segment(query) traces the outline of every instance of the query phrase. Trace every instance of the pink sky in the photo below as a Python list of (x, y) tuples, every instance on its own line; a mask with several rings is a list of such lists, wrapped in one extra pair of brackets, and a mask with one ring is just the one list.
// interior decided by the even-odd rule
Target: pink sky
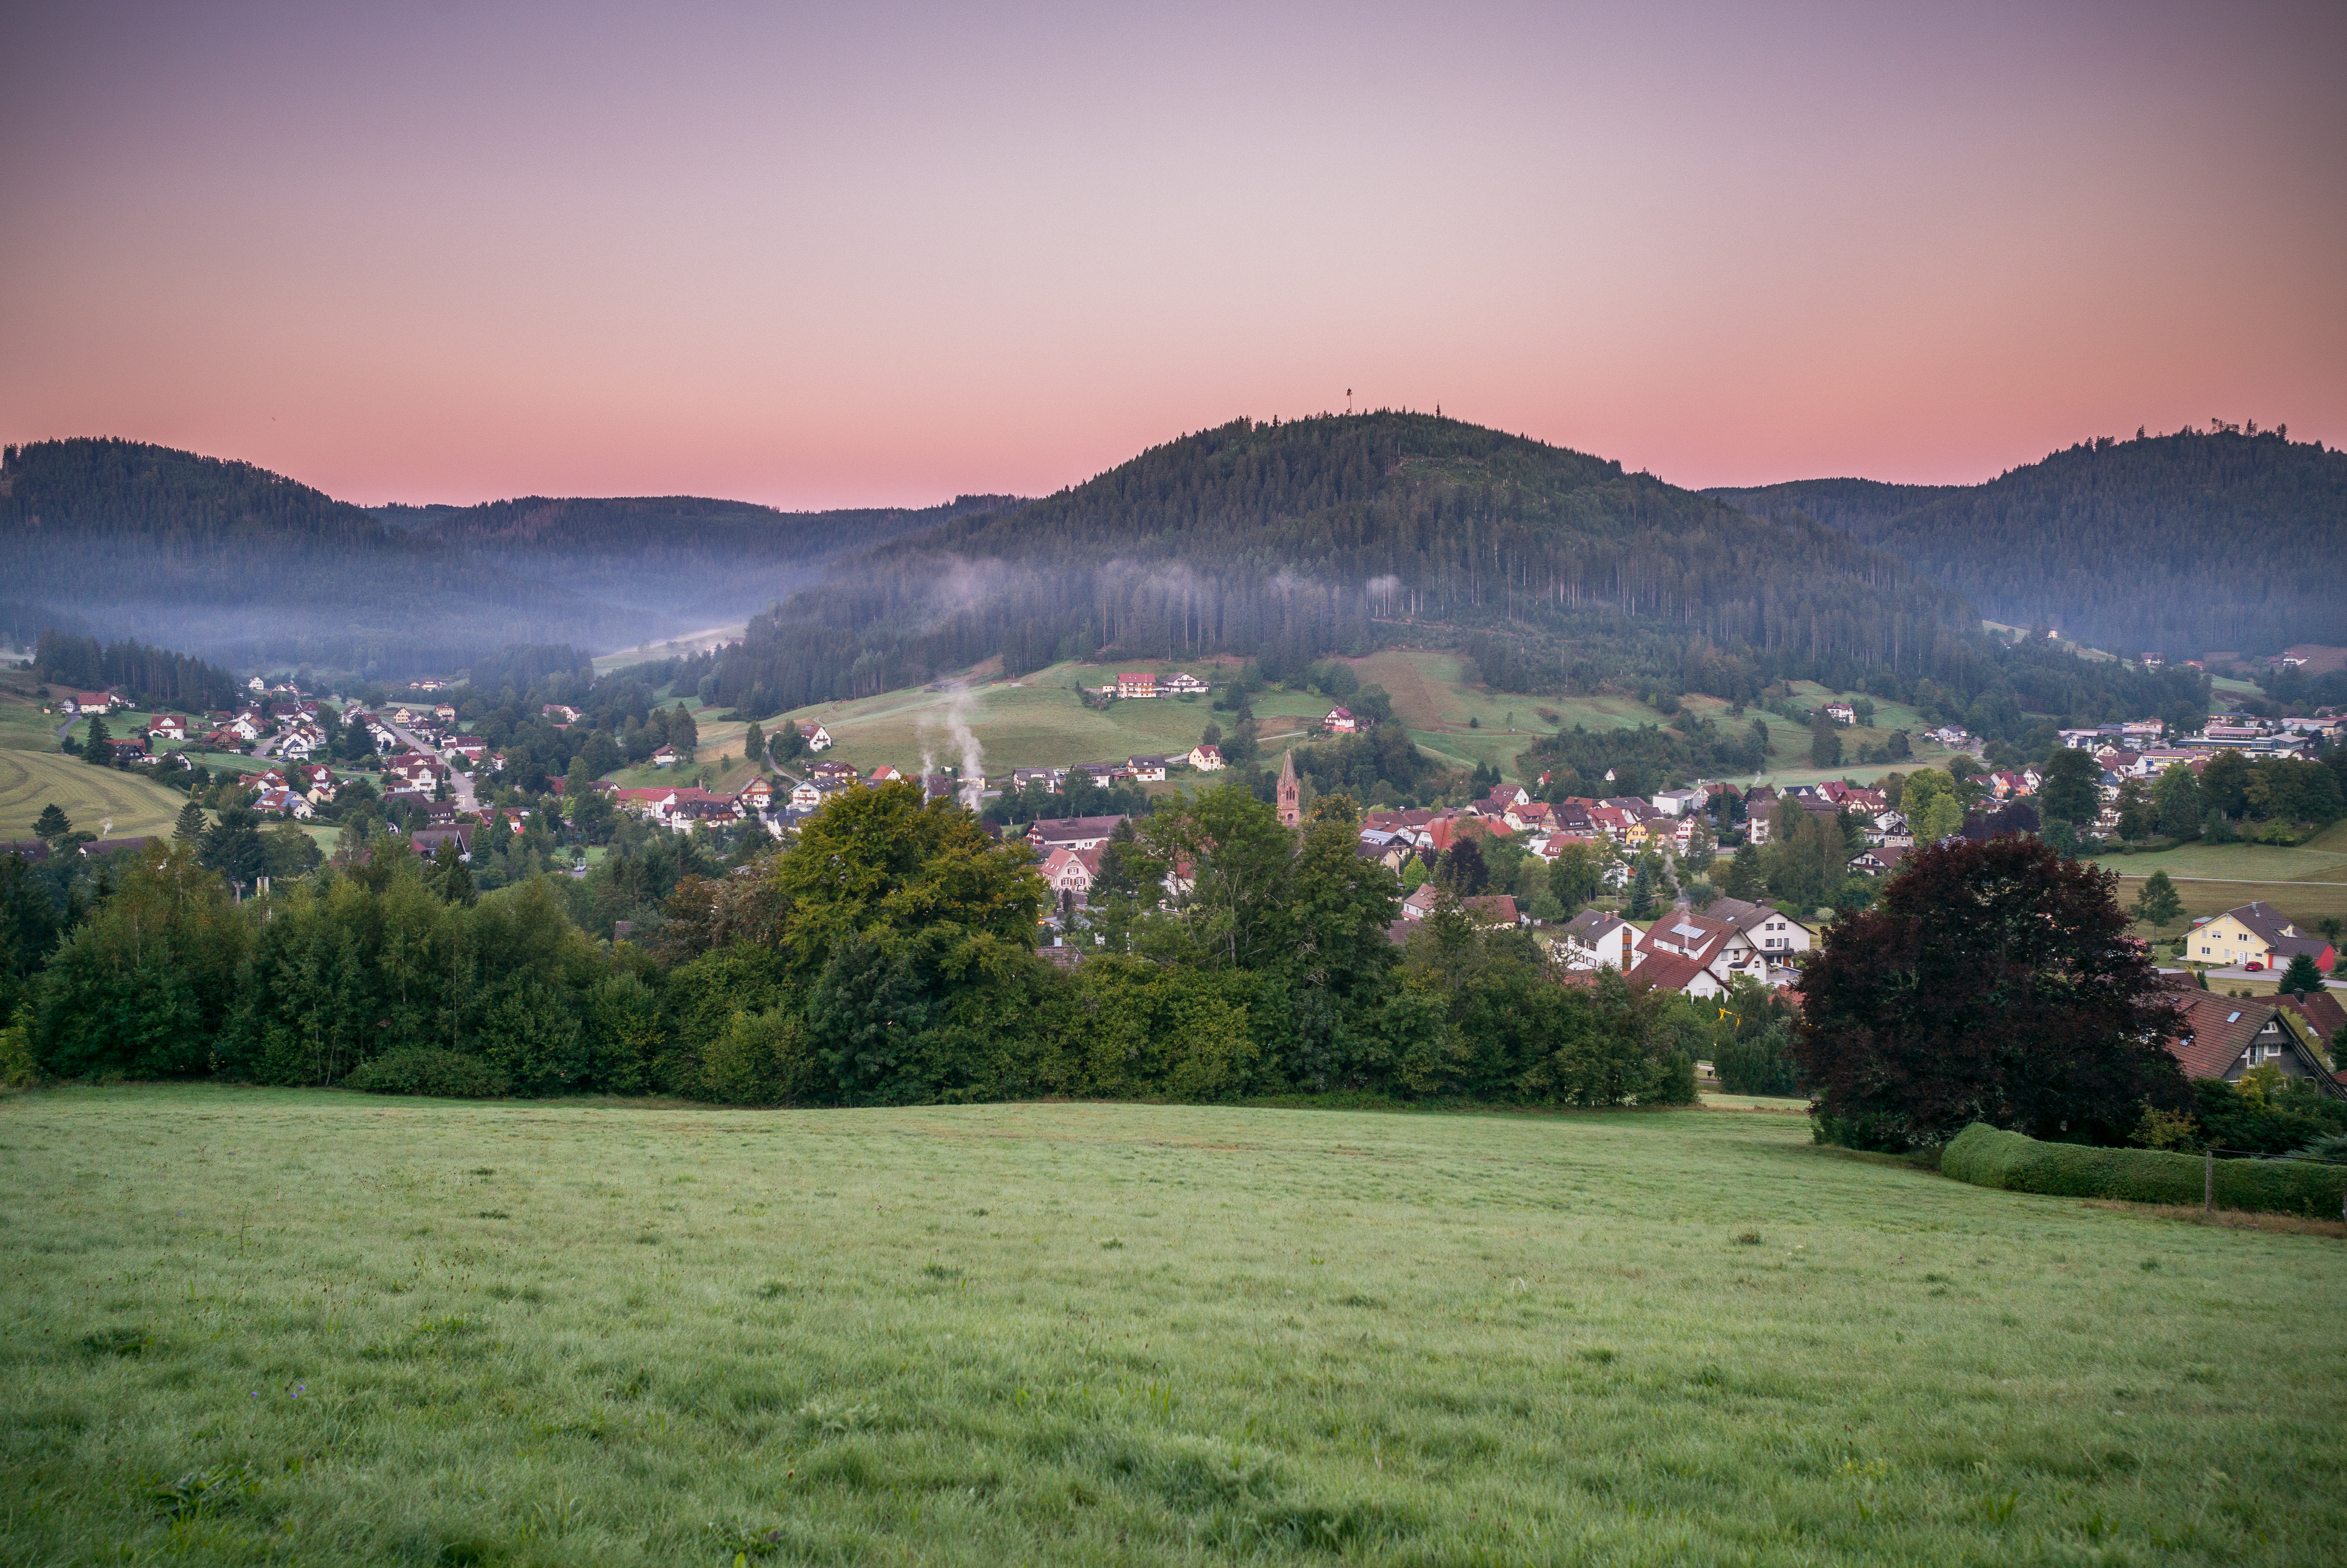
[(2347, 443), (2347, 8), (2336, 5), (1079, 6), (609, 6), (442, 0), (436, 5), (95, 5), (11, 9), (0, 56), (0, 437), (114, 434), (251, 460), (360, 502), (692, 492), (805, 507), (937, 501), (959, 491), (1050, 492), (1184, 430), (1358, 405), (1430, 408), (1608, 456), (1689, 486), (1851, 474), (1912, 481), (1975, 481), (2083, 437), (2246, 417)]

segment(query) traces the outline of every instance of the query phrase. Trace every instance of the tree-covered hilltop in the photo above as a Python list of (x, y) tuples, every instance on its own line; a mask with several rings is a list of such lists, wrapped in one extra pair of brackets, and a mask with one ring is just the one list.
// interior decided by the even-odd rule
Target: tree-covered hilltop
[(746, 645), (719, 662), (723, 702), (784, 707), (891, 689), (999, 653), (1013, 672), (1073, 656), (1180, 658), (1229, 651), (1260, 658), (1267, 670), (1296, 670), (1322, 652), (1365, 653), (1378, 639), (1488, 628), (1527, 638), (1570, 639), (1612, 670), (1676, 665), (1693, 641), (1802, 670), (1829, 661), (1925, 669), (1937, 639), (1972, 627), (1970, 607), (1881, 553), (1808, 519), (1764, 520), (1600, 458), (1437, 416), (1384, 413), (1260, 424), (1244, 419), (1163, 445), (1080, 486), (1036, 501), (955, 520), (839, 565), (827, 580), (753, 623)]
[(2068, 638), (2116, 651), (2159, 650), (2177, 659), (2216, 649), (2268, 654), (2296, 642), (2347, 643), (2347, 601), (2325, 571), (2347, 518), (2347, 453), (2286, 439), (2286, 427), (2260, 433), (2252, 425), (2130, 439), (2096, 438), (1976, 487), (1911, 487), (1839, 478), (1707, 492), (1760, 517), (1811, 518), (1907, 561), (1999, 621), (2058, 628)]

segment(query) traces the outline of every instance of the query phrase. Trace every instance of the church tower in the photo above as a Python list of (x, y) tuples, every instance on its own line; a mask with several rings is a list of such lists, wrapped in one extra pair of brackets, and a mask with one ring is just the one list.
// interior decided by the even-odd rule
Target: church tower
[(1283, 764), (1276, 787), (1276, 808), (1278, 819), (1284, 826), (1294, 829), (1301, 826), (1300, 791), (1299, 782), (1294, 767), (1292, 750), (1283, 753)]

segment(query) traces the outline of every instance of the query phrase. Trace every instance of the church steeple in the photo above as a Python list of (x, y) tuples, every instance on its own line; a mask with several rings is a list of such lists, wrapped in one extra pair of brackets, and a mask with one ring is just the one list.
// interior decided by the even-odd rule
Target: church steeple
[(1276, 809), (1279, 821), (1285, 826), (1293, 829), (1301, 826), (1300, 785), (1294, 767), (1292, 749), (1283, 753), (1283, 764), (1276, 787)]

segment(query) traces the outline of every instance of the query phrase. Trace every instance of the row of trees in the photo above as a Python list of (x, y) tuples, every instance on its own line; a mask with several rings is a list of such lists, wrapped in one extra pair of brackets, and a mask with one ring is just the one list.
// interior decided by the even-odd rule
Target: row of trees
[[(483, 894), (454, 857), (425, 862), (387, 840), (364, 863), (325, 866), (239, 904), (198, 843), (118, 857), (97, 882), (61, 886), (20, 864), (0, 889), (20, 942), (10, 958), (33, 1052), (56, 1075), (221, 1076), (260, 1082), (460, 1087), (519, 1093), (666, 1091), (747, 1103), (874, 1103), (1057, 1093), (1209, 1099), (1299, 1091), (1598, 1105), (1686, 1100), (1710, 1018), (1681, 999), (1610, 979), (1590, 987), (1559, 985), (1522, 934), (1475, 926), (1451, 907), (1416, 925), (1406, 948), (1387, 938), (1399, 891), (1390, 872), (1355, 855), (1356, 824), (1345, 797), (1327, 796), (1300, 836), (1245, 789), (1228, 785), (1174, 801), (1113, 845), (1095, 898), (1085, 962), (1069, 973), (1034, 950), (1047, 894), (1023, 845), (998, 844), (970, 814), (905, 784), (847, 791), (806, 822), (797, 845), (753, 862), (747, 876), (677, 868), (650, 940), (605, 944), (579, 929), (569, 879), (536, 876)], [(1191, 884), (1168, 902), (1163, 878), (1179, 865)]]
[(231, 708), (244, 697), (244, 688), (230, 671), (190, 656), (130, 640), (101, 644), (97, 638), (68, 634), (51, 628), (40, 632), (33, 672), (43, 682), (75, 690), (122, 692), (139, 706), (152, 709), (168, 707), (200, 712)]

